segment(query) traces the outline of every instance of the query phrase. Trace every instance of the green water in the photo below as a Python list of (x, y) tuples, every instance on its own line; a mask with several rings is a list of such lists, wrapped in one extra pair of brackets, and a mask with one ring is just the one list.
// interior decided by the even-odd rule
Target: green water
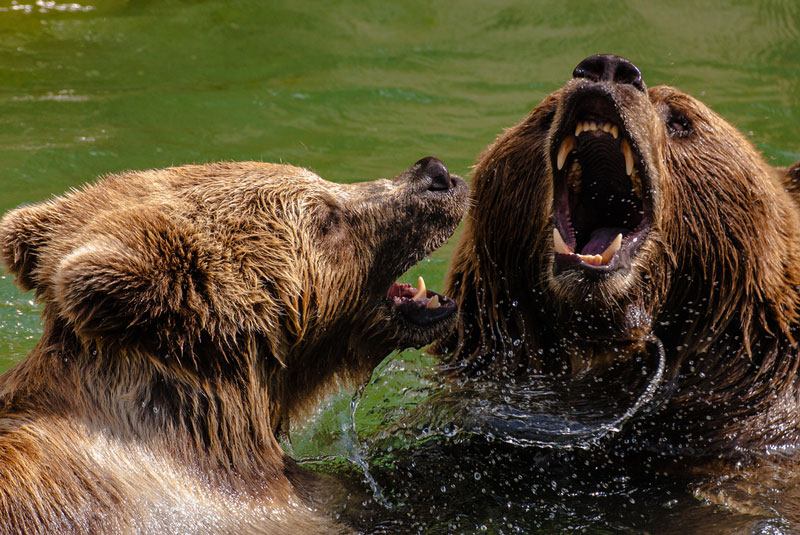
[[(0, 211), (55, 195), (104, 173), (196, 162), (247, 159), (281, 161), (309, 167), (327, 179), (346, 181), (392, 176), (428, 154), (441, 158), (452, 170), (466, 177), (479, 152), (503, 129), (519, 121), (535, 103), (565, 82), (579, 60), (593, 53), (612, 52), (634, 60), (649, 85), (667, 82), (699, 97), (744, 131), (776, 166), (800, 160), (800, 5), (794, 0), (656, 3), (591, 1), (395, 2), (368, 0), (319, 1), (101, 1), (79, 4), (0, 2)], [(424, 381), (419, 375), (432, 364), (431, 358), (409, 352), (381, 368), (390, 379), (372, 384), (355, 416), (359, 435), (375, 433), (391, 411), (375, 417), (375, 409), (413, 404)], [(0, 276), (0, 371), (25, 356), (39, 336), (38, 307), (5, 276)], [(343, 393), (327, 404), (308, 427), (298, 428), (294, 453), (305, 457), (353, 449), (353, 442), (340, 437), (348, 421), (350, 393)], [(409, 282), (420, 272), (432, 286), (440, 289), (452, 243), (406, 275)], [(509, 532), (498, 522), (486, 527), (492, 533)], [(617, 532), (602, 521), (598, 533)]]

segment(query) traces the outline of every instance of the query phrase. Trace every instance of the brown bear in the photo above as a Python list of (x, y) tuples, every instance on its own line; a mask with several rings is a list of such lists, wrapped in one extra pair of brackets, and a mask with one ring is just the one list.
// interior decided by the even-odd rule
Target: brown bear
[(338, 533), (343, 529), (315, 508), (315, 480), (283, 454), (275, 434), (336, 382), (362, 380), (391, 350), (426, 344), (453, 326), (455, 303), (437, 293), (391, 282), (450, 236), (466, 207), (467, 186), (434, 158), (425, 158), (394, 179), (346, 185), (327, 182), (304, 168), (255, 162), (196, 165), (112, 175), (76, 192), (8, 212), (0, 223), (0, 246), (4, 263), (23, 289), (33, 290), (43, 305), (43, 335), (29, 356), (0, 378), (0, 533)]
[(565, 86), (546, 97), (522, 122), (503, 133), (478, 159), (471, 185), (472, 210), (450, 268), (446, 292), (458, 301), (460, 312), (457, 329), (437, 346), (464, 376), (516, 376), (530, 374), (564, 377), (615, 377), (642, 372), (652, 379), (646, 407), (636, 406), (646, 421), (635, 439), (650, 446), (696, 457), (756, 450), (766, 445), (800, 446), (800, 349), (797, 345), (800, 328), (800, 164), (787, 168), (771, 167), (741, 133), (698, 100), (669, 86), (646, 88), (638, 68), (628, 60), (614, 55), (598, 55), (582, 60)]

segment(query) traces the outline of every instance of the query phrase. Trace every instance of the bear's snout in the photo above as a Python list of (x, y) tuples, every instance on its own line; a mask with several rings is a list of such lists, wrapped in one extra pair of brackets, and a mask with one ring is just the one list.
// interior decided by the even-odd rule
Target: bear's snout
[(436, 191), (448, 190), (454, 188), (456, 184), (443, 162), (437, 158), (430, 156), (417, 161), (414, 167), (417, 171), (416, 174), (419, 179), (429, 182), (427, 190)]
[(610, 54), (598, 54), (586, 58), (577, 65), (573, 72), (573, 78), (585, 78), (597, 82), (604, 81), (632, 85), (637, 89), (644, 92), (645, 88), (640, 71), (633, 63), (623, 57)]

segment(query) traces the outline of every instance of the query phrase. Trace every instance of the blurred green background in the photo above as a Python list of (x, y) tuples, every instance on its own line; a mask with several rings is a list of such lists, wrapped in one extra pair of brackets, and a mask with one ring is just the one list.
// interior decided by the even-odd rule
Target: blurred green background
[[(252, 159), (308, 166), (327, 179), (346, 181), (392, 176), (427, 154), (437, 155), (454, 171), (466, 177), (479, 152), (503, 129), (519, 121), (542, 97), (562, 84), (582, 57), (603, 51), (627, 56), (640, 67), (648, 84), (669, 83), (699, 97), (751, 136), (763, 153), (777, 164), (789, 164), (800, 157), (800, 4), (794, 1), (728, 2), (476, 1), (455, 2), (350, 0), (324, 1), (135, 1), (107, 0), (75, 4), (41, 1), (0, 3), (0, 213), (23, 203), (39, 201), (108, 172), (220, 160)], [(39, 333), (38, 312), (29, 295), (18, 292), (7, 275), (0, 277), (0, 372), (28, 353)], [(432, 285), (439, 288), (450, 249), (446, 248), (406, 278), (411, 282), (420, 271)]]

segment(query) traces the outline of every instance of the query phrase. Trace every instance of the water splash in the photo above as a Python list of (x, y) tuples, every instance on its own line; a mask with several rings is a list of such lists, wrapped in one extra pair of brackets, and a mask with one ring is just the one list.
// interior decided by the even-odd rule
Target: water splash
[(351, 399), (348, 423), (344, 430), (352, 446), (347, 455), (348, 460), (354, 464), (359, 468), (363, 475), (364, 480), (368, 485), (372, 492), (373, 497), (376, 502), (388, 509), (394, 508), (393, 506), (385, 497), (382, 489), (370, 472), (369, 464), (363, 452), (356, 427), (356, 413), (359, 404), (362, 398), (365, 386), (361, 386), (354, 394)]

